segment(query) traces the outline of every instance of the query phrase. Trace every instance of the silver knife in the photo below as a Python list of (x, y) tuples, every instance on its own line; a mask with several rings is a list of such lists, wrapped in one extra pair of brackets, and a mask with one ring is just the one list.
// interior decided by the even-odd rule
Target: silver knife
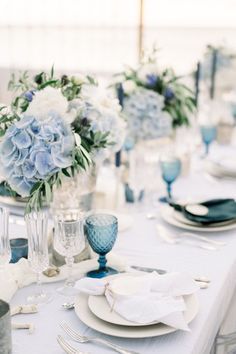
[(166, 270), (154, 268), (145, 267), (132, 265), (131, 267), (130, 265), (130, 268), (140, 271), (146, 272), (149, 273), (156, 271), (157, 273), (161, 275), (162, 274), (166, 274), (167, 272)]

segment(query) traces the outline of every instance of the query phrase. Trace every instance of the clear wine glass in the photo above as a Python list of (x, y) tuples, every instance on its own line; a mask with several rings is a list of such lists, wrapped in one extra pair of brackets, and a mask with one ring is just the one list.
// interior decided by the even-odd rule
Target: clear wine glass
[(54, 245), (55, 250), (60, 254), (65, 257), (65, 261), (68, 268), (68, 274), (67, 279), (64, 285), (56, 290), (61, 294), (67, 296), (73, 296), (77, 294), (77, 291), (74, 287), (75, 282), (72, 276), (72, 273), (74, 261), (74, 256), (80, 253), (85, 247), (85, 240), (83, 228), (83, 218), (80, 209), (61, 209), (54, 212), (54, 222), (55, 226)]
[(47, 269), (49, 265), (48, 246), (47, 235), (48, 217), (48, 213), (45, 211), (33, 211), (25, 216), (28, 238), (28, 260), (31, 268), (37, 275), (37, 292), (29, 296), (27, 300), (30, 302), (38, 304), (41, 303), (46, 303), (50, 301), (51, 295), (45, 292), (42, 287), (42, 272)]
[(161, 203), (162, 202), (167, 202), (172, 199), (172, 185), (179, 175), (181, 171), (181, 163), (180, 159), (176, 157), (177, 156), (170, 154), (166, 154), (168, 155), (162, 155), (160, 160), (160, 164), (162, 176), (163, 180), (166, 182), (167, 190), (167, 197), (164, 197), (160, 198)]
[(6, 208), (0, 207), (0, 267), (10, 262), (11, 256), (11, 250), (10, 245), (8, 228), (9, 224), (9, 210)]

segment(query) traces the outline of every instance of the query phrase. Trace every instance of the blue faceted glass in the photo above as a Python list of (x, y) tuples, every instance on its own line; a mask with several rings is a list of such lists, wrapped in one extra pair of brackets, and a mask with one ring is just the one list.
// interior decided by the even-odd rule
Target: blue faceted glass
[(90, 271), (87, 275), (88, 277), (99, 278), (105, 277), (105, 276), (118, 273), (117, 271), (111, 268), (106, 266), (107, 261), (106, 256), (107, 253), (110, 252), (113, 247), (117, 237), (118, 229), (118, 221), (116, 217), (112, 215), (108, 214), (95, 214), (88, 217), (85, 222), (85, 232), (89, 243), (91, 247), (95, 253), (99, 254), (99, 260), (98, 258), (99, 268), (96, 270)]
[(206, 155), (208, 154), (209, 150), (209, 146), (216, 138), (217, 133), (217, 129), (215, 125), (204, 125), (206, 126), (201, 126), (200, 128), (202, 140), (205, 145), (205, 151)]
[(168, 198), (162, 198), (161, 202), (162, 201), (167, 201), (172, 198), (171, 189), (172, 184), (176, 179), (179, 175), (181, 171), (181, 161), (177, 158), (169, 158), (167, 157), (166, 159), (162, 159), (160, 162), (160, 164), (162, 175), (163, 180), (166, 182), (167, 186), (167, 188)]

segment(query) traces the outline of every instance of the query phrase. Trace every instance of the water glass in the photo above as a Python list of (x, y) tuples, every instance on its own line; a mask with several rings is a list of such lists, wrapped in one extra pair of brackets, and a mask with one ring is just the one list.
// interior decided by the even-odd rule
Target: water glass
[(216, 139), (217, 133), (217, 127), (214, 125), (204, 125), (200, 126), (200, 129), (202, 140), (205, 145), (205, 156), (207, 156), (209, 152), (209, 147), (212, 142)]
[(12, 239), (10, 240), (11, 254), (12, 254), (10, 263), (15, 263), (19, 261), (22, 258), (27, 258), (28, 256), (28, 240), (25, 238), (15, 238), (17, 239)]
[(42, 289), (42, 272), (47, 269), (49, 265), (48, 246), (47, 234), (48, 218), (48, 213), (45, 211), (34, 211), (25, 215), (25, 220), (27, 229), (28, 241), (28, 260), (31, 268), (37, 275), (37, 292), (34, 294), (28, 297), (28, 301), (36, 304), (48, 302), (52, 297)]
[(95, 214), (88, 216), (85, 222), (85, 230), (88, 241), (91, 247), (95, 253), (99, 254), (99, 260), (98, 258), (99, 268), (91, 271), (87, 275), (88, 277), (97, 278), (102, 278), (109, 275), (115, 274), (118, 272), (111, 268), (106, 266), (107, 261), (106, 256), (107, 253), (110, 252), (113, 247), (117, 237), (118, 229), (118, 221), (116, 217), (112, 215), (106, 214)]
[(181, 163), (180, 159), (173, 155), (166, 155), (161, 157), (160, 162), (160, 166), (163, 180), (166, 182), (167, 188), (167, 197), (161, 198), (160, 201), (164, 202), (168, 202), (168, 200), (172, 199), (172, 184), (177, 178), (180, 174), (181, 170)]
[(61, 294), (67, 296), (72, 296), (77, 294), (77, 291), (74, 287), (75, 282), (72, 277), (72, 273), (74, 261), (74, 256), (79, 254), (85, 247), (85, 241), (83, 227), (83, 218), (80, 210), (76, 209), (62, 209), (55, 211), (54, 220), (55, 227), (54, 246), (55, 250), (60, 254), (65, 257), (65, 261), (68, 268), (68, 276), (66, 281), (64, 285), (56, 290)]
[(9, 226), (9, 210), (6, 208), (0, 207), (0, 266), (4, 266), (6, 264), (10, 262), (11, 256), (11, 250), (10, 245), (8, 228)]

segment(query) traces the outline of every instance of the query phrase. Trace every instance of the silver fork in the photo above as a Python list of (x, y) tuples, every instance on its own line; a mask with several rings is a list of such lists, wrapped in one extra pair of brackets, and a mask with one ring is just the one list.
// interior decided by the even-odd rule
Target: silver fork
[(90, 341), (102, 344), (113, 349), (117, 352), (121, 354), (139, 354), (139, 353), (132, 351), (130, 351), (124, 348), (114, 344), (108, 341), (101, 338), (89, 337), (83, 336), (73, 329), (66, 323), (65, 322), (61, 322), (60, 325), (65, 332), (74, 340), (80, 343), (85, 343)]
[(173, 237), (170, 233), (164, 226), (160, 225), (157, 224), (156, 227), (160, 237), (167, 243), (172, 244), (179, 244), (181, 243), (193, 246), (194, 247), (198, 247), (207, 250), (214, 251), (218, 250), (218, 247), (210, 244), (204, 243), (195, 243), (190, 240), (181, 240), (181, 237), (179, 236), (175, 236)]
[(57, 338), (57, 340), (62, 349), (68, 354), (90, 354), (88, 353), (82, 352), (76, 349), (70, 345), (70, 343), (65, 340), (62, 336), (58, 335)]

